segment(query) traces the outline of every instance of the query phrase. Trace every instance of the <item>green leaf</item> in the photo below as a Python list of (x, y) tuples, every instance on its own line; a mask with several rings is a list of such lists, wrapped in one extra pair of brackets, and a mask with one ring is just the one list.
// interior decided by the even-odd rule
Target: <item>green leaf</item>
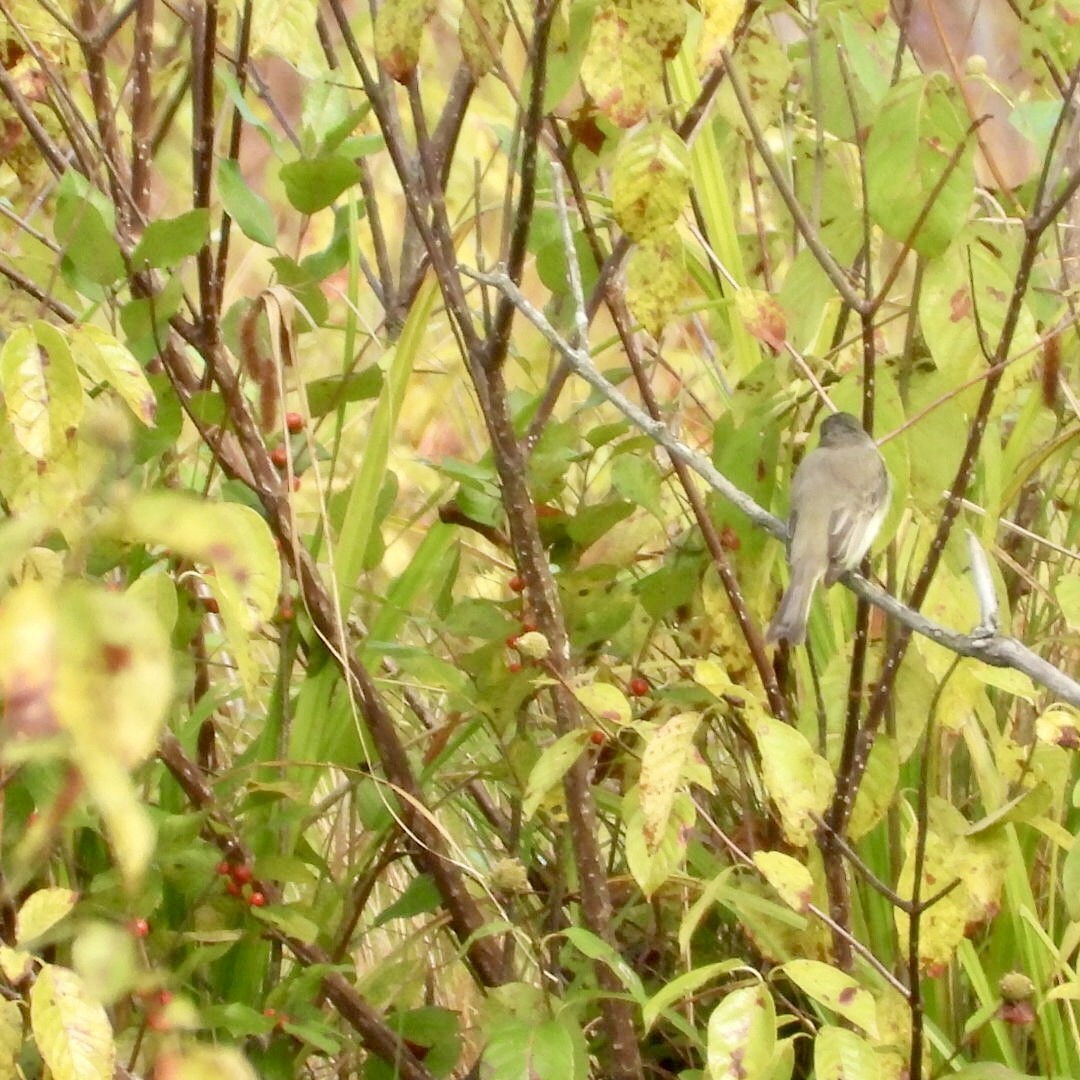
[(663, 509), (661, 502), (661, 488), (662, 484), (660, 472), (654, 460), (649, 456), (638, 453), (618, 454), (612, 462), (612, 486), (615, 491), (629, 501), (642, 507), (659, 520), (664, 521)]
[(772, 997), (764, 985), (757, 983), (752, 986), (737, 989), (728, 994), (713, 1011), (709, 1019), (707, 1038), (707, 1075), (710, 1080), (747, 1080), (765, 1075), (773, 1057), (776, 1041), (776, 1016)]
[(644, 1003), (647, 997), (641, 979), (633, 969), (614, 948), (590, 931), (582, 927), (569, 927), (561, 933), (576, 949), (591, 960), (605, 963), (621, 981), (637, 1003)]
[(147, 265), (158, 268), (172, 267), (200, 251), (209, 239), (209, 211), (203, 207), (183, 213), (176, 218), (150, 221), (132, 255), (132, 263), (137, 269)]
[(546, 796), (562, 779), (566, 773), (583, 752), (590, 735), (584, 728), (566, 733), (545, 749), (530, 772), (522, 803), (522, 813), (526, 820), (533, 816)]
[(113, 214), (111, 205), (80, 176), (76, 181), (74, 169), (64, 175), (59, 189), (54, 227), (55, 236), (63, 251), (63, 260), (79, 277), (99, 286), (110, 286), (125, 274), (125, 266), (121, 251), (113, 233)]
[(330, 376), (307, 383), (306, 388), (309, 411), (313, 418), (318, 418), (334, 412), (344, 404), (377, 397), (382, 389), (384, 377), (379, 367), (373, 365), (363, 370), (343, 376)]
[(336, 155), (329, 155), (310, 159), (304, 159), (283, 165), (279, 175), (290, 203), (302, 213), (311, 214), (330, 205), (346, 190), (359, 180), (360, 174), (359, 166), (349, 158)]
[(1062, 892), (1070, 918), (1074, 921), (1080, 921), (1080, 839), (1075, 838), (1063, 862), (1061, 873)]
[(229, 159), (221, 162), (217, 174), (218, 189), (223, 206), (245, 236), (257, 243), (267, 247), (274, 247), (276, 240), (276, 225), (272, 209), (262, 197), (253, 192), (242, 175), (237, 161)]
[[(955, 103), (951, 80), (939, 75), (913, 77), (894, 86), (886, 96), (872, 128), (866, 148), (867, 199), (873, 220), (895, 240), (907, 241), (917, 223), (919, 228), (912, 241), (915, 251), (930, 259), (942, 254), (966, 222), (974, 191), (973, 155), (976, 143), (974, 135), (967, 132), (968, 120), (966, 110)], [(934, 189), (943, 180), (943, 185), (931, 204)]]
[(113, 1076), (116, 1056), (113, 1034), (104, 1007), (92, 998), (81, 979), (69, 969), (46, 963), (39, 972), (30, 992), (30, 1018), (36, 1044), (43, 1060), (52, 1074), (60, 1080), (108, 1080)]
[(319, 928), (317, 924), (294, 907), (279, 905), (275, 907), (250, 909), (253, 916), (292, 938), (308, 944), (315, 942), (319, 934)]
[(587, 1056), (577, 1044), (582, 1042), (580, 1034), (562, 1018), (540, 1021), (504, 1017), (488, 1026), (488, 1040), (482, 1057), (490, 1076), (505, 1080), (585, 1080)]
[(725, 960), (700, 967), (684, 973), (664, 985), (661, 990), (646, 1002), (642, 1011), (642, 1023), (647, 1033), (662, 1013), (672, 1005), (686, 997), (692, 995), (701, 987), (710, 982), (739, 968), (742, 963), (737, 960)]
[(442, 905), (442, 897), (432, 877), (427, 874), (422, 874), (412, 880), (400, 897), (381, 911), (375, 920), (373, 926), (378, 927), (396, 919), (410, 918), (437, 910)]

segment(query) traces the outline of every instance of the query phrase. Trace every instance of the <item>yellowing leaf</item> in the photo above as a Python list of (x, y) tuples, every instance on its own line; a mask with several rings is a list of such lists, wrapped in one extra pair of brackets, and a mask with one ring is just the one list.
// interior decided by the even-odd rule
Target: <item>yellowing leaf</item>
[(717, 61), (719, 52), (727, 42), (743, 11), (744, 5), (743, 0), (701, 0), (701, 8), (704, 16), (698, 48), (698, 61), (700, 69), (705, 70), (712, 67)]
[(1035, 728), (1037, 738), (1041, 741), (1053, 745), (1057, 745), (1072, 749), (1080, 749), (1080, 711), (1059, 705), (1044, 710), (1037, 718)]
[(854, 978), (829, 964), (810, 959), (795, 959), (782, 965), (781, 970), (806, 994), (829, 1009), (863, 1029), (868, 1035), (876, 1039), (878, 1034), (875, 1000), (870, 992), (862, 987)]
[[(663, 56), (661, 50), (647, 40), (642, 20), (635, 15), (635, 5), (629, 0), (606, 0), (597, 11), (581, 68), (581, 81), (599, 109), (614, 123), (621, 127), (630, 127), (639, 121), (658, 98), (662, 82)], [(643, 6), (654, 0), (638, 0)], [(656, 0), (658, 8), (664, 0)]]
[(475, 78), (479, 78), (494, 67), (508, 23), (508, 18), (504, 0), (464, 0), (464, 8), (459, 27), (459, 40), (466, 63)]
[(685, 270), (683, 249), (678, 237), (673, 235), (670, 239), (650, 238), (640, 243), (631, 253), (626, 266), (626, 299), (630, 311), (646, 330), (658, 338), (664, 328), (682, 309), (688, 289), (688, 278)]
[(121, 767), (116, 758), (91, 747), (83, 746), (79, 755), (79, 767), (90, 796), (101, 814), (109, 835), (112, 851), (123, 879), (132, 886), (138, 884), (154, 852), (156, 835), (152, 822), (128, 773)]
[(71, 346), (76, 360), (92, 380), (111, 386), (141, 423), (149, 427), (154, 426), (157, 407), (156, 398), (141, 366), (132, 353), (109, 333), (95, 326), (85, 325), (73, 331)]
[(5, 945), (0, 945), (0, 970), (10, 982), (19, 982), (31, 971), (34, 959), (31, 953), (21, 950), (17, 950)]
[(811, 902), (813, 890), (813, 879), (807, 867), (792, 857), (781, 852), (773, 851), (756, 851), (753, 856), (754, 864), (785, 902), (796, 911), (806, 914)]
[(53, 965), (43, 965), (30, 992), (30, 1012), (32, 1029), (39, 1051), (50, 1071), (60, 1080), (112, 1080), (115, 1063), (115, 1048), (112, 1031), (104, 1007), (90, 997), (81, 979), (72, 970)]
[(417, 66), (421, 36), (424, 26), (435, 10), (434, 0), (387, 0), (379, 9), (375, 23), (374, 40), (376, 56), (380, 64), (389, 76), (399, 82), (407, 81)]
[(682, 139), (666, 124), (655, 123), (623, 142), (615, 159), (612, 184), (612, 202), (614, 215), (621, 228), (633, 239), (640, 240), (670, 228), (678, 219), (687, 203), (690, 181), (690, 153)]
[(776, 353), (783, 352), (786, 335), (786, 316), (778, 300), (767, 292), (744, 288), (737, 291), (735, 297), (735, 305), (742, 322), (750, 334), (768, 346)]
[(766, 987), (759, 983), (752, 986), (737, 989), (728, 994), (713, 1011), (709, 1019), (707, 1039), (707, 1074), (710, 1080), (744, 1080), (767, 1076), (776, 1043), (776, 1021), (775, 1008), (771, 995)]
[(686, 792), (677, 792), (668, 815), (664, 832), (652, 844), (646, 840), (645, 821), (639, 800), (639, 789), (634, 787), (624, 801), (624, 813), (626, 832), (626, 861), (631, 874), (646, 897), (651, 897), (684, 862), (690, 834), (696, 820), (696, 807)]
[(18, 443), (26, 453), (40, 460), (47, 460), (63, 448), (69, 431), (74, 430), (82, 414), (84, 400), (78, 373), (65, 340), (53, 327), (39, 323), (39, 334), (27, 326), (18, 327), (8, 338), (0, 352), (0, 381), (6, 402), (8, 418)]
[(622, 726), (630, 723), (632, 715), (630, 705), (622, 691), (610, 683), (593, 682), (574, 689), (574, 695), (582, 706), (592, 717)]
[(530, 773), (522, 803), (522, 813), (527, 820), (534, 814), (547, 794), (560, 782), (567, 771), (582, 753), (590, 735), (585, 729), (568, 732), (543, 751)]
[(762, 762), (762, 776), (767, 791), (779, 810), (785, 839), (801, 848), (807, 844), (816, 828), (812, 815), (822, 816), (830, 804), (835, 783), (832, 771), (827, 762), (814, 752), (806, 738), (797, 730), (781, 722), (765, 716), (758, 716), (752, 723)]
[(639, 793), (645, 841), (650, 853), (654, 853), (665, 834), (676, 793), (685, 784), (684, 767), (694, 751), (693, 739), (701, 719), (699, 712), (676, 714), (653, 733), (646, 745), (642, 757), (639, 784)]
[[(924, 912), (921, 919), (919, 942), (919, 958), (923, 970), (932, 973), (940, 972), (951, 960), (957, 947), (970, 929), (989, 921), (998, 908), (1008, 860), (1008, 852), (1000, 827), (992, 827), (972, 836), (966, 835), (971, 827), (957, 809), (941, 798), (933, 798), (930, 803), (929, 826), (924, 856), (920, 900), (924, 902), (956, 881), (957, 885)], [(913, 830), (905, 840), (905, 860), (896, 887), (900, 895), (909, 898), (914, 894), (914, 834)], [(896, 909), (894, 918), (902, 943), (907, 941), (910, 920), (904, 911)]]
[(23, 1042), (23, 1026), (21, 1010), (16, 1002), (5, 998), (0, 1000), (0, 1076), (7, 1080), (18, 1076), (14, 1066), (20, 1054)]
[(875, 739), (863, 778), (858, 790), (849, 825), (849, 834), (856, 839), (865, 835), (882, 820), (892, 802), (898, 786), (900, 762), (896, 740), (888, 734), (880, 733)]
[(215, 503), (174, 492), (156, 491), (136, 495), (124, 510), (118, 528), (126, 540), (159, 546), (215, 569), (220, 590), (234, 594), (248, 609), (246, 621), (248, 628), (254, 628), (274, 612), (280, 590), (280, 562), (274, 541), (264, 520), (251, 508), (234, 503)]
[(40, 937), (53, 926), (66, 917), (74, 907), (78, 894), (68, 889), (55, 887), (39, 889), (29, 896), (19, 908), (16, 926), (16, 942), (21, 945), (25, 945)]
[(872, 1046), (857, 1034), (848, 1030), (832, 1026), (825, 1026), (819, 1030), (814, 1046), (815, 1075), (818, 1080), (865, 1080), (869, 1077), (880, 1077), (878, 1058)]

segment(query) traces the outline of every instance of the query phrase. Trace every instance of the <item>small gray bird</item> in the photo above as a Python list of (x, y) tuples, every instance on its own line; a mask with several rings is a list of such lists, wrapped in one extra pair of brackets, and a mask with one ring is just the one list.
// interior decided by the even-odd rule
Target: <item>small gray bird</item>
[(829, 587), (845, 572), (859, 565), (878, 532), (889, 507), (890, 478), (876, 445), (853, 415), (842, 412), (828, 416), (821, 425), (819, 446), (806, 455), (795, 472), (791, 492), (788, 558), (792, 578), (766, 634), (767, 645), (784, 639), (793, 645), (803, 644), (811, 598), (819, 579)]

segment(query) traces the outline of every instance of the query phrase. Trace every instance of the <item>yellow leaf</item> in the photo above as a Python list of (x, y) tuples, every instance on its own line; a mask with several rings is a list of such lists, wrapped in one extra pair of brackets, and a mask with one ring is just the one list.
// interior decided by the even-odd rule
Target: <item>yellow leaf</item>
[(785, 839), (801, 848), (806, 845), (817, 828), (812, 815), (822, 816), (830, 804), (835, 783), (832, 771), (827, 762), (814, 752), (809, 742), (799, 731), (777, 720), (761, 715), (751, 720), (762, 763), (762, 777), (767, 791), (779, 811)]
[(141, 423), (149, 427), (154, 426), (157, 406), (156, 398), (141, 366), (133, 354), (112, 335), (97, 327), (87, 325), (74, 330), (72, 338), (72, 349), (76, 358), (91, 379), (111, 386)]
[(639, 793), (644, 836), (648, 850), (654, 854), (665, 835), (677, 791), (687, 783), (683, 772), (694, 751), (693, 739), (701, 719), (700, 713), (689, 712), (675, 715), (654, 732), (647, 742), (642, 756), (639, 784)]
[(74, 907), (77, 899), (77, 893), (68, 889), (55, 887), (39, 889), (28, 897), (20, 907), (17, 918), (16, 931), (16, 942), (21, 945), (25, 945), (40, 937), (69, 914)]
[(624, 802), (624, 818), (626, 825), (626, 859), (629, 870), (646, 897), (651, 897), (681, 865), (685, 857), (690, 834), (696, 821), (696, 807), (686, 792), (677, 792), (672, 803), (664, 831), (655, 844), (650, 844), (646, 837), (644, 816), (639, 802), (640, 796), (639, 790), (636, 786), (628, 793)]
[[(663, 52), (648, 39), (646, 21), (640, 17), (638, 6), (630, 0), (606, 0), (597, 11), (581, 68), (581, 81), (599, 109), (614, 123), (625, 128), (637, 123), (653, 103), (659, 100), (663, 68)], [(657, 7), (665, 7), (664, 0), (639, 0), (639, 6), (655, 3)]]
[(687, 203), (690, 184), (690, 153), (682, 139), (668, 125), (655, 123), (621, 144), (614, 163), (612, 185), (612, 211), (620, 226), (632, 239), (641, 240), (667, 230), (676, 223)]
[(46, 324), (39, 324), (40, 337), (28, 326), (19, 327), (8, 338), (0, 352), (0, 380), (6, 401), (8, 417), (16, 439), (25, 452), (40, 460), (49, 459), (64, 447), (68, 431), (77, 427), (84, 403), (82, 389), (77, 370), (65, 341), (58, 331)]
[(682, 309), (688, 289), (682, 244), (674, 233), (668, 241), (653, 236), (638, 245), (628, 259), (626, 270), (626, 293), (627, 303), (633, 315), (650, 334), (658, 338), (663, 329)]
[(630, 705), (622, 691), (610, 683), (592, 682), (574, 689), (575, 696), (582, 706), (592, 717), (622, 726), (630, 723), (632, 716)]
[(165, 547), (196, 562), (212, 566), (216, 573), (220, 590), (234, 594), (242, 608), (249, 608), (244, 621), (248, 629), (254, 629), (275, 610), (280, 590), (280, 561), (273, 538), (263, 518), (254, 509), (234, 503), (214, 503), (176, 492), (156, 491), (137, 494), (122, 512), (118, 530), (126, 540)]
[(13, 1080), (19, 1075), (16, 1071), (15, 1064), (20, 1055), (23, 1041), (23, 1026), (21, 1010), (16, 1002), (8, 999), (0, 999), (0, 1077)]
[(792, 857), (781, 852), (773, 851), (756, 851), (752, 857), (755, 865), (769, 883), (792, 909), (802, 914), (806, 913), (811, 902), (813, 890), (813, 880), (809, 870), (801, 863)]
[(104, 1008), (90, 997), (81, 979), (72, 970), (53, 965), (43, 965), (30, 992), (30, 1009), (31, 1023), (36, 1043), (45, 1063), (58, 1080), (112, 1080), (115, 1064), (115, 1048), (112, 1031)]
[(701, 0), (701, 8), (704, 16), (698, 50), (698, 61), (700, 70), (707, 70), (717, 62), (719, 52), (727, 42), (744, 9), (744, 0)]
[(464, 9), (459, 27), (459, 41), (465, 61), (475, 78), (479, 78), (491, 70), (495, 65), (507, 26), (508, 20), (504, 0), (464, 0)]
[(434, 0), (386, 0), (377, 13), (374, 34), (375, 51), (379, 63), (390, 77), (399, 82), (407, 81), (415, 69), (419, 60), (420, 39), (425, 24), (434, 12)]

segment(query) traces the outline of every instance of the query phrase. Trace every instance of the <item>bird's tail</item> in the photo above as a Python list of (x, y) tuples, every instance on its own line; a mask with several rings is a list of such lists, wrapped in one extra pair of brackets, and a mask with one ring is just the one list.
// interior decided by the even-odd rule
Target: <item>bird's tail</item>
[(792, 645), (800, 645), (805, 641), (806, 627), (810, 603), (816, 583), (816, 579), (805, 581), (795, 577), (784, 594), (778, 609), (767, 629), (765, 638), (766, 644), (773, 644), (781, 640), (786, 640)]

